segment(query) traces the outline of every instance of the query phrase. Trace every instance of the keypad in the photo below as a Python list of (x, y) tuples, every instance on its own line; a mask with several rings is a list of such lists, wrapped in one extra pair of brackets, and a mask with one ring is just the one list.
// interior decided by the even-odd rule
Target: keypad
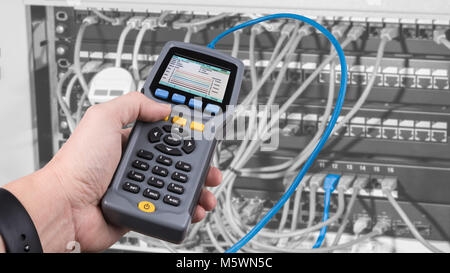
[(165, 195), (163, 201), (168, 204), (174, 206), (179, 206), (181, 202), (180, 199), (171, 195)]
[(148, 188), (144, 190), (143, 195), (144, 196), (154, 200), (158, 200), (160, 196), (160, 193), (157, 191), (156, 191)]
[(127, 176), (131, 179), (139, 182), (142, 182), (145, 178), (144, 174), (131, 170), (128, 174)]
[(170, 93), (166, 90), (158, 88), (158, 89), (155, 90), (155, 96), (159, 98), (166, 99), (168, 98), (169, 94)]
[(129, 182), (125, 182), (122, 187), (124, 190), (132, 193), (138, 193), (140, 191), (140, 187), (137, 185)]
[[(184, 129), (179, 125), (186, 124), (184, 120), (179, 117), (175, 121), (168, 118), (168, 123), (157, 127), (151, 128), (148, 134), (148, 139), (151, 144), (160, 154), (156, 154), (145, 149), (140, 149), (136, 151), (135, 158), (132, 159), (129, 171), (126, 178), (131, 179), (130, 182), (124, 181), (122, 188), (126, 191), (135, 194), (141, 192), (141, 187), (132, 181), (141, 182), (148, 178), (147, 182), (148, 186), (143, 189), (141, 196), (156, 201), (152, 211), (158, 207), (158, 200), (161, 200), (160, 205), (164, 203), (173, 206), (179, 206), (182, 201), (181, 197), (185, 192), (185, 187), (180, 183), (188, 183), (189, 178), (188, 173), (192, 171), (192, 167), (190, 163), (179, 160), (174, 161), (174, 157), (192, 153), (196, 147), (196, 141), (190, 138), (186, 138), (191, 134), (189, 129), (202, 131), (203, 128), (201, 123), (195, 124), (190, 123), (190, 128), (186, 127)], [(167, 168), (173, 165), (176, 170), (172, 172)], [(168, 192), (172, 194), (165, 194)], [(146, 201), (140, 201), (145, 203)], [(143, 211), (148, 212), (148, 210)]]

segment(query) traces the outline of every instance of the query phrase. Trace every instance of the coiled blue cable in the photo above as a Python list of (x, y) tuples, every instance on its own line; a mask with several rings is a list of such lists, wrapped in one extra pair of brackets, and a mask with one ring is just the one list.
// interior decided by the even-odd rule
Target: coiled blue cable
[(335, 37), (324, 27), (315, 21), (309, 18), (300, 15), (288, 13), (281, 13), (269, 15), (248, 21), (227, 30), (219, 35), (209, 43), (207, 47), (214, 49), (217, 42), (227, 35), (237, 30), (265, 21), (275, 19), (288, 18), (298, 20), (306, 23), (314, 27), (327, 37), (327, 38), (334, 47), (339, 57), (341, 69), (341, 77), (339, 93), (333, 113), (324, 133), (323, 134), (315, 148), (303, 166), (301, 170), (291, 185), (280, 199), (255, 226), (242, 238), (239, 241), (226, 251), (226, 253), (233, 253), (237, 251), (254, 237), (283, 206), (289, 199), (313, 163), (329, 137), (336, 123), (341, 111), (345, 98), (347, 83), (347, 66), (343, 50)]

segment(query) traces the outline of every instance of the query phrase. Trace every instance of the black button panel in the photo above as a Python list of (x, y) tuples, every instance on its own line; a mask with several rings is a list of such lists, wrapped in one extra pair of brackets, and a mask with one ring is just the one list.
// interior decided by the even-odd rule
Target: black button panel
[(148, 188), (144, 190), (143, 195), (144, 196), (154, 200), (158, 200), (160, 196), (160, 193), (154, 190)]
[(185, 183), (189, 180), (188, 179), (187, 175), (183, 174), (184, 173), (174, 172), (171, 177), (172, 179), (180, 182)]
[(127, 176), (131, 179), (139, 182), (142, 182), (145, 178), (144, 174), (137, 172), (132, 170), (132, 171), (129, 172)]
[(180, 185), (178, 185), (174, 183), (170, 183), (167, 188), (169, 192), (170, 191), (178, 194), (183, 194), (184, 190), (184, 187)]
[(152, 176), (152, 178), (151, 176), (147, 182), (149, 185), (159, 188), (162, 188), (164, 185), (164, 181), (155, 177)]
[(148, 164), (145, 162), (139, 160), (135, 160), (132, 162), (132, 166), (135, 168), (146, 171), (147, 170), (149, 169), (149, 164)]
[(179, 161), (178, 161), (175, 166), (178, 169), (186, 172), (190, 172), (191, 170), (191, 165), (185, 162)]
[(164, 202), (173, 206), (179, 206), (181, 202), (179, 198), (169, 195), (165, 195), (163, 200)]
[(171, 166), (172, 164), (172, 159), (168, 157), (161, 155), (159, 155), (155, 161), (159, 163), (167, 166)]
[[(194, 139), (186, 138), (190, 135), (190, 131), (170, 124), (166, 124), (159, 127), (155, 127), (149, 130), (148, 135), (149, 142), (153, 144), (155, 149), (163, 154), (156, 155), (152, 152), (145, 149), (138, 149), (135, 155), (136, 157), (132, 159), (130, 167), (135, 168), (128, 172), (127, 177), (128, 178), (138, 182), (142, 182), (146, 179), (147, 171), (155, 174), (148, 177), (147, 184), (151, 187), (143, 189), (142, 195), (147, 198), (154, 200), (159, 200), (163, 196), (162, 201), (165, 203), (175, 207), (180, 205), (181, 200), (178, 196), (184, 194), (186, 188), (178, 183), (167, 183), (161, 178), (170, 176), (173, 181), (184, 183), (188, 182), (188, 177), (187, 173), (192, 171), (192, 166), (188, 163), (180, 160), (176, 160), (175, 168), (179, 170), (172, 173), (165, 167), (174, 165), (173, 156), (179, 156), (192, 153), (196, 148)], [(125, 181), (122, 186), (123, 190), (136, 194), (140, 192), (141, 187), (131, 182)], [(173, 195), (161, 192), (164, 188), (169, 192), (173, 193)], [(148, 162), (155, 158), (155, 163)]]
[(129, 182), (125, 182), (122, 187), (123, 187), (123, 189), (129, 192), (134, 193), (138, 193), (140, 191), (140, 187), (139, 186)]

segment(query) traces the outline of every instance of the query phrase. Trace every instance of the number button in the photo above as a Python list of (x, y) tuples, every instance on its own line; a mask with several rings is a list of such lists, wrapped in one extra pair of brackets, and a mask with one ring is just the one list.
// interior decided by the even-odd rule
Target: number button
[(173, 206), (179, 206), (180, 204), (180, 199), (176, 197), (170, 195), (166, 195), (163, 200), (164, 202)]
[(133, 171), (130, 171), (128, 174), (128, 178), (129, 178), (136, 181), (141, 182), (145, 179), (145, 176), (141, 173)]
[(169, 166), (172, 164), (172, 159), (168, 157), (161, 155), (159, 155), (156, 160), (156, 162), (157, 162), (164, 165)]
[(145, 162), (139, 160), (135, 160), (132, 162), (132, 166), (135, 168), (146, 171), (147, 170), (149, 169), (149, 164), (148, 164)]
[(160, 179), (156, 178), (152, 176), (152, 178), (151, 176), (147, 182), (149, 185), (159, 188), (162, 188), (164, 185), (164, 181)]
[(137, 185), (133, 184), (129, 182), (127, 182), (123, 184), (123, 189), (129, 192), (134, 193), (138, 193), (140, 191), (140, 187)]
[(154, 168), (153, 166), (152, 173), (165, 177), (168, 175), (168, 170), (159, 166), (155, 166)]
[(180, 185), (178, 185), (174, 183), (170, 183), (167, 188), (168, 190), (169, 191), (174, 193), (181, 194), (184, 192), (184, 187), (183, 187)]
[(148, 188), (144, 190), (143, 195), (144, 196), (154, 200), (158, 200), (160, 196), (160, 193), (154, 190), (150, 189), (148, 189)]
[(180, 182), (185, 183), (189, 180), (188, 179), (187, 175), (177, 172), (174, 172), (171, 177), (172, 177), (172, 179)]
[(191, 170), (191, 165), (187, 163), (180, 161), (178, 161), (175, 166), (178, 169), (183, 171), (190, 172)]

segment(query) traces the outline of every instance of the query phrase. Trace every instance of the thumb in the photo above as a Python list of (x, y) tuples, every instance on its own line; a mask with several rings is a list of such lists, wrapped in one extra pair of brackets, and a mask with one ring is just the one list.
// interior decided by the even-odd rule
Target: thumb
[(146, 121), (148, 122), (161, 120), (170, 114), (171, 108), (170, 104), (159, 103), (155, 101), (150, 99), (143, 94), (139, 92), (131, 92), (123, 96), (119, 97), (101, 105), (111, 116), (119, 120), (122, 126), (124, 126), (137, 120)]

